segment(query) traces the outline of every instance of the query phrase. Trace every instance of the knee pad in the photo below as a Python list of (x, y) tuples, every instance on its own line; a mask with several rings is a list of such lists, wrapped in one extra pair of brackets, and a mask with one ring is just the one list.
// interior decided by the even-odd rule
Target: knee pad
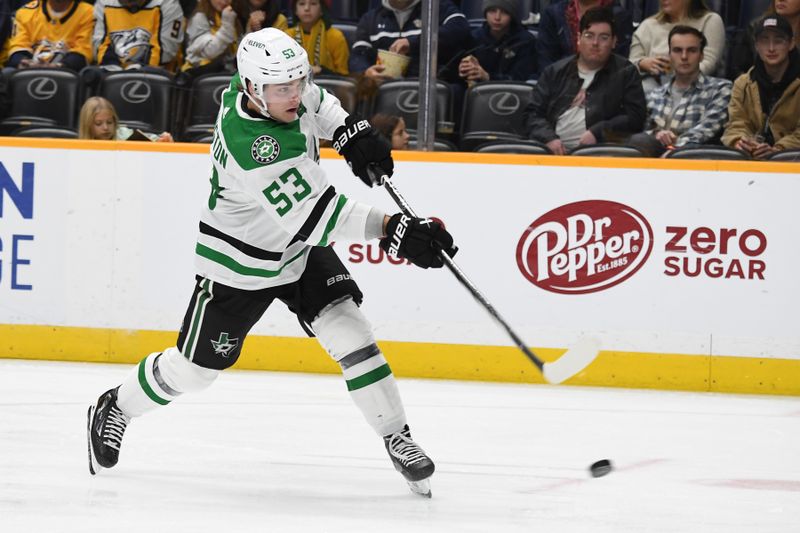
[(341, 364), (348, 362), (342, 360), (350, 356), (364, 350), (369, 352), (378, 351), (371, 325), (366, 319), (352, 298), (348, 297), (323, 309), (311, 324), (314, 331), (321, 345), (333, 359)]
[(210, 386), (217, 377), (221, 371), (202, 367), (191, 362), (175, 347), (171, 347), (163, 352), (153, 364), (153, 373), (154, 377), (164, 389), (172, 394), (173, 390), (177, 394), (202, 390)]

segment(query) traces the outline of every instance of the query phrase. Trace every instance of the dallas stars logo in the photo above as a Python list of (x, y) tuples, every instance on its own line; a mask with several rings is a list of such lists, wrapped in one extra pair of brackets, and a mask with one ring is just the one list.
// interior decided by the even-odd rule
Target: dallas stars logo
[(268, 135), (261, 135), (252, 143), (251, 153), (254, 160), (263, 164), (268, 164), (274, 161), (278, 156), (280, 152), (280, 146), (276, 139)]
[(230, 356), (230, 354), (238, 345), (238, 338), (230, 339), (228, 332), (221, 332), (218, 341), (211, 340), (212, 345), (216, 355), (221, 355), (226, 358)]

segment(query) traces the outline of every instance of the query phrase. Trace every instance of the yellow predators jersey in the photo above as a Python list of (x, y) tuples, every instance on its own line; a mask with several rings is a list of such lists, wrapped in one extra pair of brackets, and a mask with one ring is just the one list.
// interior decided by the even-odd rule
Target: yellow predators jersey
[(57, 16), (49, 11), (46, 1), (34, 0), (17, 11), (14, 20), (12, 33), (8, 47), (9, 56), (17, 51), (29, 51), (36, 61), (44, 63), (59, 63), (69, 51), (83, 55), (89, 64), (92, 59), (91, 37), (94, 24), (93, 9), (90, 4), (78, 1), (73, 2), (66, 12)]
[(174, 60), (183, 39), (184, 25), (182, 10), (177, 0), (151, 0), (134, 13), (123, 7), (118, 0), (97, 0), (94, 7), (95, 23), (93, 42), (96, 52), (97, 62), (102, 63), (107, 52), (111, 49), (123, 67), (133, 64), (142, 64), (154, 66), (165, 66)]

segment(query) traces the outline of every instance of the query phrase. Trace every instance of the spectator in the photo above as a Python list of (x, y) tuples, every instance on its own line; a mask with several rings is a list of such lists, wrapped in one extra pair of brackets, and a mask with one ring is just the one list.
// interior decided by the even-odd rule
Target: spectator
[(285, 31), (291, 36), (306, 50), (314, 74), (339, 75), (348, 76), (349, 46), (343, 33), (338, 29), (333, 27), (328, 13), (330, 0), (293, 0), (293, 12), (297, 25)]
[(140, 138), (140, 134), (151, 141), (160, 142), (173, 142), (172, 134), (165, 132), (159, 135), (139, 132), (130, 128), (120, 125), (117, 114), (111, 102), (104, 98), (95, 96), (87, 99), (80, 110), (78, 135), (80, 139), (99, 140), (145, 140)]
[(704, 75), (700, 70), (704, 49), (707, 43), (705, 36), (695, 28), (680, 25), (674, 27), (668, 35), (671, 67), (673, 74), (661, 86), (647, 94), (649, 117), (645, 132), (634, 135), (629, 142), (648, 156), (660, 156), (675, 148), (691, 145), (708, 144), (719, 139), (728, 118), (727, 108), (730, 100), (732, 83), (728, 80)]
[(608, 8), (593, 8), (582, 15), (576, 56), (564, 58), (546, 68), (542, 73), (534, 89), (532, 99), (526, 110), (526, 118), (530, 138), (545, 143), (554, 154), (562, 155), (576, 146), (625, 140), (633, 133), (642, 131), (646, 116), (646, 104), (639, 75), (635, 67), (623, 57), (612, 53), (616, 43), (612, 11)]
[(235, 68), (235, 56), (239, 38), (242, 34), (242, 30), (239, 20), (239, 14), (244, 10), (244, 6), (238, 2), (235, 8), (230, 0), (199, 0), (195, 11), (189, 20), (186, 32), (187, 36), (186, 59), (182, 69), (194, 77), (201, 74), (224, 71), (233, 72)]
[(657, 14), (644, 20), (634, 32), (629, 57), (645, 78), (643, 84), (647, 93), (661, 84), (661, 75), (669, 73), (668, 35), (672, 28), (679, 24), (689, 26), (699, 30), (705, 35), (708, 42), (700, 68), (704, 75), (724, 75), (723, 53), (725, 48), (725, 26), (720, 16), (707, 8), (704, 0), (660, 0), (661, 9)]
[[(737, 32), (733, 45), (731, 72), (736, 77), (748, 71), (754, 65), (754, 52), (755, 44), (753, 35), (757, 24), (761, 17), (758, 17), (749, 24), (747, 28)], [(770, 14), (779, 14), (789, 21), (793, 29), (795, 46), (800, 48), (800, 0), (772, 0), (771, 6), (763, 16)]]
[(145, 66), (165, 68), (170, 71), (175, 71), (175, 59), (183, 40), (184, 32), (184, 22), (182, 10), (177, 0), (97, 0), (94, 7), (95, 23), (93, 42), (98, 63), (109, 70), (120, 69), (137, 68)]
[(787, 19), (793, 29), (794, 39), (795, 46), (800, 48), (800, 0), (773, 0), (773, 12)]
[(760, 20), (755, 28), (756, 56), (754, 67), (736, 79), (729, 107), (729, 122), (722, 138), (724, 144), (746, 152), (755, 158), (762, 159), (782, 150), (800, 149), (800, 54), (793, 44), (794, 37), (791, 22), (779, 15), (768, 15)]
[(0, 64), (5, 64), (8, 58), (8, 49), (7, 45), (8, 39), (11, 33), (15, 12), (21, 7), (27, 3), (27, 0), (0, 0), (0, 44)]
[[(352, 73), (357, 73), (378, 84), (390, 78), (383, 71), (385, 67), (376, 63), (378, 49), (384, 49), (399, 54), (410, 56), (410, 63), (405, 76), (414, 77), (419, 75), (420, 36), (421, 32), (421, 0), (382, 0), (382, 5), (372, 9), (363, 15), (359, 21), (356, 36), (356, 41), (352, 47), (349, 66)], [(470, 29), (467, 19), (450, 0), (440, 0), (439, 7), (438, 47), (438, 65), (445, 65), (460, 52), (470, 38)], [(455, 78), (447, 81), (460, 81)]]
[(62, 67), (78, 72), (92, 60), (92, 51), (91, 38), (94, 22), (92, 6), (77, 0), (48, 0), (41, 2), (31, 2), (17, 11), (14, 20), (12, 35), (8, 43), (9, 57), (5, 66), (15, 68), (42, 67)]
[(286, 18), (280, 11), (280, 4), (279, 0), (248, 0), (248, 10), (243, 19), (239, 18), (245, 29), (245, 33), (250, 33), (268, 27), (273, 27), (285, 31), (288, 29), (288, 22)]
[(612, 7), (614, 15), (617, 43), (614, 50), (616, 54), (627, 57), (629, 52), (633, 27), (633, 19), (631, 13), (619, 4), (619, 0), (559, 0), (546, 7), (541, 16), (537, 38), (538, 67), (540, 72), (549, 65), (561, 59), (575, 54), (579, 35), (579, 22), (583, 14), (590, 9), (596, 7)]
[(390, 143), (392, 150), (408, 150), (410, 137), (406, 127), (405, 121), (402, 117), (381, 113), (377, 113), (369, 121), (373, 128)]
[(485, 18), (483, 25), (472, 32), (474, 52), (461, 60), (458, 66), (459, 76), (468, 82), (475, 82), (493, 80), (509, 80), (524, 81), (535, 78), (539, 72), (536, 66), (536, 39), (521, 24), (519, 18), (519, 0), (484, 0), (482, 5)]

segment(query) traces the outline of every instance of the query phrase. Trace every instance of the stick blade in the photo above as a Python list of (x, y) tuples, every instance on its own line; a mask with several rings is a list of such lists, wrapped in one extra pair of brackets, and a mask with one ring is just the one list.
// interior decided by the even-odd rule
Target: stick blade
[(600, 350), (600, 340), (594, 337), (582, 337), (574, 346), (568, 350), (556, 361), (544, 364), (542, 371), (543, 375), (548, 382), (552, 384), (559, 384), (580, 372), (590, 364), (597, 356)]

